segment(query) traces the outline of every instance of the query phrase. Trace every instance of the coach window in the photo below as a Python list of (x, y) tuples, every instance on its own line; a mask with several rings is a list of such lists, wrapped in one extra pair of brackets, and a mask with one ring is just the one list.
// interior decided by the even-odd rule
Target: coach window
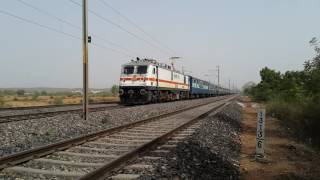
[(137, 70), (137, 74), (146, 74), (147, 72), (147, 66), (138, 66)]
[(133, 74), (134, 72), (134, 66), (126, 66), (125, 68), (124, 66), (123, 73), (126, 74)]
[(153, 68), (153, 74), (156, 74), (156, 68)]
[(184, 76), (184, 84), (186, 84), (186, 76)]

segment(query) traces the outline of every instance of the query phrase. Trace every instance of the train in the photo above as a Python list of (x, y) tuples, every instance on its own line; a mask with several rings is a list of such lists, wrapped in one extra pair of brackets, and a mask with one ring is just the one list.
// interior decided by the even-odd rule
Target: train
[(174, 69), (173, 65), (168, 65), (164, 63), (160, 63), (156, 60), (152, 59), (143, 59), (137, 58), (123, 65), (122, 64), (119, 86), (119, 96), (121, 104), (143, 104), (188, 99), (210, 97), (232, 94), (233, 92), (229, 89), (213, 84), (209, 82), (184, 73)]

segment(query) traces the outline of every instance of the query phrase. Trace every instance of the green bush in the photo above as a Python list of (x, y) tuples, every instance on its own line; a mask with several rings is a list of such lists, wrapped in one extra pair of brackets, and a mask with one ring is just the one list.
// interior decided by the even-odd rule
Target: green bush
[(53, 103), (56, 105), (60, 105), (64, 104), (63, 99), (64, 101), (64, 97), (62, 96), (58, 96), (60, 97), (55, 97)]
[(38, 96), (39, 98), (40, 93), (36, 91), (36, 93), (35, 91), (32, 95), (32, 100), (35, 100), (33, 101), (37, 100)]
[(112, 93), (108, 91), (104, 91), (97, 93), (91, 96), (102, 97), (108, 97), (112, 96)]
[(47, 92), (43, 90), (42, 92), (41, 90), (41, 95), (43, 96), (47, 96), (49, 94)]
[(1, 93), (4, 95), (16, 95), (16, 92), (12, 90), (5, 90)]
[(4, 99), (0, 96), (0, 107), (4, 107), (5, 101), (4, 103)]
[(89, 98), (89, 103), (94, 103), (95, 102), (94, 99)]
[(267, 111), (268, 115), (278, 118), (284, 126), (289, 127), (295, 135), (298, 138), (315, 146), (320, 147), (320, 120), (319, 122), (320, 114), (320, 103), (313, 102), (313, 100), (307, 98), (302, 101), (291, 102), (287, 102), (284, 98), (274, 98), (266, 103)]
[(320, 130), (319, 132), (320, 126), (320, 105), (319, 100), (318, 102), (314, 102), (310, 103), (305, 107), (304, 111), (302, 124), (304, 129), (303, 130), (308, 138), (309, 136), (312, 144), (317, 146), (320, 147)]
[(113, 85), (111, 88), (111, 92), (113, 96), (117, 96), (119, 91), (119, 86), (117, 85)]
[(23, 96), (25, 94), (25, 90), (20, 89), (16, 91), (16, 94), (19, 96)]

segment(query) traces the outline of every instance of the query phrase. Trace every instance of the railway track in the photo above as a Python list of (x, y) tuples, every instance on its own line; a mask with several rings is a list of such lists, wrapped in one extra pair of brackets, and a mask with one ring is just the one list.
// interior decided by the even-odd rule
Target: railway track
[[(171, 136), (167, 138), (164, 142), (158, 144), (149, 150), (147, 152), (137, 156), (137, 157), (130, 161), (125, 163), (122, 167), (116, 169), (116, 170), (112, 171), (105, 175), (106, 179), (120, 180), (129, 179), (140, 179), (138, 178), (144, 179), (144, 177), (157, 173), (156, 168), (157, 164), (170, 153), (173, 149), (177, 147), (180, 142), (184, 141), (187, 137), (192, 135), (201, 125), (201, 121), (199, 121), (186, 128), (176, 132)], [(150, 179), (149, 177), (145, 179)]]
[(218, 101), (178, 110), (170, 113), (139, 121), (129, 124), (106, 130), (76, 138), (23, 152), (5, 157), (0, 158), (0, 178), (9, 179), (21, 178), (22, 179), (34, 178), (45, 179), (49, 178), (62, 179), (99, 179), (107, 177), (112, 170), (119, 168), (122, 164), (153, 147), (159, 143), (165, 141), (174, 134), (191, 126), (202, 118), (213, 111), (217, 111), (234, 97), (230, 97)]
[[(40, 106), (35, 106), (19, 107), (14, 107), (4, 108), (0, 108), (0, 111), (5, 111), (22, 110), (29, 110), (40, 109), (55, 108), (64, 107), (77, 106), (81, 107), (83, 105), (81, 104), (63, 104), (61, 105), (56, 105)], [(98, 102), (90, 103), (90, 105), (99, 105), (112, 104), (121, 103), (118, 101), (110, 101), (106, 102)]]
[[(77, 109), (58, 110), (49, 110), (45, 112), (34, 112), (22, 114), (4, 115), (0, 115), (0, 124), (2, 123), (6, 123), (10, 122), (27, 120), (43, 118), (48, 117), (52, 117), (60, 114), (69, 113), (81, 113), (83, 109), (79, 108), (75, 108)], [(116, 103), (111, 104), (111, 103), (106, 106), (91, 107), (89, 110), (91, 112), (101, 111), (109, 109), (121, 108), (125, 106), (118, 105), (120, 104)]]

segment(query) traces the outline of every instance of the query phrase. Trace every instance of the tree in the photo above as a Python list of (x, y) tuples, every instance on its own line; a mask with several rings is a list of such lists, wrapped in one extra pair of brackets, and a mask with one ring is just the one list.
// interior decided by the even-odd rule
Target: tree
[(5, 103), (3, 98), (4, 97), (0, 96), (0, 107), (3, 107)]
[(20, 89), (16, 91), (16, 94), (19, 96), (23, 96), (25, 94), (25, 90)]
[(62, 96), (58, 97), (55, 97), (53, 103), (56, 105), (60, 105), (64, 104), (63, 99), (64, 101), (64, 97)]
[(37, 100), (38, 96), (39, 98), (40, 93), (37, 91), (35, 91), (32, 96), (32, 100)]
[(42, 90), (44, 91), (41, 91), (41, 95), (43, 96), (47, 96), (48, 95), (46, 91)]
[(316, 69), (320, 69), (320, 50), (319, 43), (317, 39), (318, 38), (313, 37), (309, 42), (310, 46), (315, 48), (314, 49), (316, 54), (316, 56), (310, 60), (306, 61), (304, 64), (305, 71), (309, 72)]
[(3, 95), (14, 95), (17, 93), (15, 91), (11, 90), (4, 90), (3, 93)]
[(111, 89), (111, 92), (113, 96), (114, 96), (118, 95), (119, 87), (118, 85), (113, 85)]
[(273, 98), (274, 95), (278, 94), (280, 90), (280, 86), (282, 78), (282, 76), (280, 72), (275, 72), (277, 71), (265, 67), (260, 71), (260, 75), (261, 79), (260, 83), (255, 86), (251, 88), (249, 93), (253, 96), (255, 100), (260, 101), (267, 101)]
[(252, 88), (256, 86), (257, 85), (253, 82), (251, 81), (246, 83), (245, 83), (242, 88), (242, 92), (246, 95), (250, 95), (251, 93)]
[(305, 81), (305, 90), (308, 96), (312, 96), (313, 97), (315, 101), (320, 100), (320, 54), (320, 50), (319, 43), (318, 39), (314, 37), (309, 42), (312, 48), (313, 47), (316, 54), (311, 60), (306, 61), (304, 65)]

